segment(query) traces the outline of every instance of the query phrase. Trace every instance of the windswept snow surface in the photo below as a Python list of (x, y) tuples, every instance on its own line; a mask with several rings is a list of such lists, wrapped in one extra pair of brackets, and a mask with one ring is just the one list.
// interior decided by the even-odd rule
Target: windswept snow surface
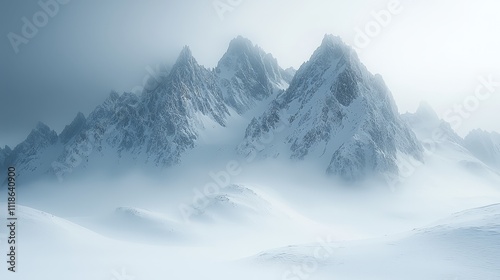
[[(74, 200), (73, 214), (68, 214), (67, 206), (55, 205), (47, 198), (58, 194), (48, 191), (39, 192), (32, 186), (25, 186), (26, 190), (19, 192), (21, 204), (17, 205), (18, 227), (18, 264), (16, 273), (8, 272), (5, 265), (0, 272), (1, 279), (124, 279), (162, 279), (357, 279), (499, 279), (500, 235), (500, 203), (500, 189), (488, 180), (481, 181), (473, 174), (462, 178), (462, 184), (448, 180), (449, 185), (445, 185), (438, 179), (419, 178), (395, 191), (365, 186), (362, 191), (343, 186), (329, 186), (320, 181), (310, 181), (315, 190), (306, 187), (300, 179), (310, 180), (305, 173), (289, 168), (288, 180), (280, 175), (276, 179), (265, 178), (270, 185), (242, 176), (237, 180), (247, 182), (230, 184), (193, 202), (189, 180), (185, 178), (185, 190), (178, 193), (164, 190), (168, 185), (156, 189), (153, 182), (131, 176), (116, 186), (106, 183), (86, 182), (87, 192), (104, 195), (101, 199), (87, 197), (84, 204), (78, 205), (78, 190), (83, 187), (64, 185), (68, 192), (60, 192), (57, 201)], [(143, 200), (133, 189), (142, 181), (149, 184), (141, 190), (149, 192), (146, 196), (158, 198)], [(185, 218), (178, 207), (181, 200), (193, 208), (192, 216)], [(6, 232), (3, 228), (0, 235), (2, 252), (7, 250)], [(420, 172), (436, 172), (423, 167)], [(22, 204), (35, 205), (43, 211)], [(6, 220), (4, 210), (0, 219)], [(0, 208), (7, 209), (5, 202)], [(477, 182), (473, 187), (469, 182)]]
[(314, 279), (431, 279), (439, 280), (446, 279), (500, 279), (500, 267), (498, 263), (500, 252), (500, 203), (457, 213), (430, 226), (393, 236), (368, 240), (348, 242), (317, 243), (284, 247), (262, 252), (246, 260), (266, 267), (271, 271), (275, 271), (276, 279), (288, 279), (301, 279), (314, 275)]

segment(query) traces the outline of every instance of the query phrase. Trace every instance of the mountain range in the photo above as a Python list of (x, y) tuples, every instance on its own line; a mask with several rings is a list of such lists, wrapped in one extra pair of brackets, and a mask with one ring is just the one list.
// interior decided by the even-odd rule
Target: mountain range
[[(372, 75), (361, 62), (354, 50), (337, 37), (326, 34), (322, 43), (307, 62), (297, 70), (281, 68), (275, 58), (245, 38), (237, 37), (231, 41), (227, 50), (214, 69), (208, 69), (198, 63), (188, 47), (184, 47), (167, 74), (162, 76), (154, 88), (144, 89), (141, 94), (112, 92), (107, 99), (86, 117), (81, 112), (58, 134), (43, 123), (38, 123), (25, 140), (14, 148), (0, 148), (0, 167), (15, 166), (19, 175), (26, 178), (55, 177), (62, 178), (77, 170), (83, 172), (98, 162), (105, 162), (124, 170), (136, 166), (146, 165), (155, 168), (164, 168), (179, 164), (186, 153), (197, 146), (202, 133), (209, 128), (216, 127), (229, 130), (226, 125), (234, 118), (247, 119), (247, 126), (240, 142), (231, 147), (238, 157), (277, 158), (293, 161), (311, 161), (327, 174), (348, 181), (388, 175), (396, 176), (400, 173), (400, 161), (410, 160), (424, 163), (426, 151), (425, 141), (434, 130), (439, 129), (443, 131), (445, 141), (460, 148), (462, 152), (473, 156), (493, 170), (500, 170), (500, 135), (477, 130), (463, 139), (454, 132), (448, 124), (438, 118), (432, 108), (424, 104), (413, 114), (400, 115), (391, 93), (380, 75)], [(261, 144), (271, 137), (273, 141)]]

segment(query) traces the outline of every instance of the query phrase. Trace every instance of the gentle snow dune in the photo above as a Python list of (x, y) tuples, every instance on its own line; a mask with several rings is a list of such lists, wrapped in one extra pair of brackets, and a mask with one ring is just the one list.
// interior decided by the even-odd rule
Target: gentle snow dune
[(207, 221), (215, 222), (230, 221), (239, 223), (243, 221), (247, 221), (252, 220), (256, 222), (260, 219), (272, 216), (285, 217), (285, 213), (280, 213), (279, 210), (275, 209), (271, 203), (246, 186), (232, 184), (222, 189), (219, 193), (205, 197), (205, 203), (199, 203), (202, 205), (191, 205), (196, 211), (192, 218), (197, 221)]
[[(17, 250), (17, 260), (16, 273), (8, 272), (5, 264), (1, 264), (0, 279), (63, 279), (63, 277), (70, 277), (70, 279), (81, 279), (76, 272), (81, 270), (84, 263), (90, 271), (86, 276), (98, 277), (99, 271), (91, 264), (92, 260), (99, 257), (99, 253), (102, 252), (102, 243), (112, 247), (116, 245), (112, 240), (101, 236), (79, 225), (45, 212), (20, 205), (16, 205), (17, 222), (17, 238), (16, 242)], [(7, 246), (5, 240), (6, 235), (1, 235), (1, 252), (7, 252)], [(5, 220), (5, 214), (3, 210), (0, 219)], [(6, 204), (0, 204), (1, 209), (6, 209)]]
[[(319, 243), (284, 247), (263, 252), (246, 260), (258, 264), (267, 269), (277, 277), (281, 275), (284, 279), (298, 279), (306, 275), (312, 279), (337, 279), (341, 280), (354, 279), (425, 279), (448, 280), (471, 279), (500, 279), (500, 266), (498, 262), (500, 255), (500, 203), (488, 206), (460, 212), (429, 227), (415, 230), (409, 233), (378, 239), (349, 242), (340, 242), (332, 243), (326, 246)], [(301, 267), (297, 274), (293, 272), (293, 267)], [(328, 258), (322, 258), (326, 253)]]
[[(244, 254), (257, 248), (256, 236), (249, 235), (230, 246), (210, 245), (151, 245), (139, 243), (132, 239), (128, 242), (107, 238), (76, 224), (44, 212), (18, 205), (19, 245), (18, 273), (10, 275), (4, 268), (0, 272), (1, 279), (119, 279), (115, 275), (128, 275), (136, 279), (248, 279), (336, 279), (343, 280), (386, 279), (425, 279), (448, 280), (471, 279), (500, 279), (500, 269), (498, 262), (500, 252), (500, 204), (460, 212), (426, 227), (409, 232), (381, 238), (352, 241), (339, 241), (327, 236), (319, 237), (304, 245), (296, 245), (264, 250), (257, 254)], [(145, 232), (155, 229), (161, 224), (167, 229), (173, 229), (174, 222), (162, 214), (135, 208), (119, 208), (112, 216), (131, 226), (144, 227)], [(243, 188), (234, 188), (226, 192), (234, 195), (234, 200), (250, 190)], [(192, 227), (201, 235), (209, 233), (199, 223)], [(3, 241), (2, 249), (6, 247)], [(255, 197), (256, 193), (248, 196)]]
[(185, 230), (185, 226), (161, 213), (139, 208), (129, 207), (118, 207), (113, 212), (98, 218), (81, 219), (81, 223), (87, 226), (95, 231), (111, 238), (139, 242), (137, 243), (160, 244), (168, 244), (180, 242), (185, 242), (189, 240), (192, 235)]

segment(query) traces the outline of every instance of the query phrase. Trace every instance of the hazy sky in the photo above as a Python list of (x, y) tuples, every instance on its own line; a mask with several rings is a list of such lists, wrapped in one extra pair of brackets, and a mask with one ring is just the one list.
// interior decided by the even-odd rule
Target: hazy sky
[[(427, 100), (440, 115), (457, 116), (453, 111), (464, 103), (468, 109), (461, 113), (461, 123), (455, 127), (462, 136), (474, 128), (500, 131), (497, 112), (500, 107), (500, 86), (492, 86), (489, 91), (479, 88), (482, 101), (473, 95), (481, 84), (479, 77), (500, 82), (500, 39), (498, 35), (500, 3), (494, 0), (419, 0), (382, 0), (336, 0), (176, 0), (139, 0), (70, 0), (44, 19), (44, 10), (37, 1), (0, 1), (1, 67), (0, 83), (0, 145), (15, 145), (24, 139), (37, 121), (43, 121), (58, 132), (80, 111), (87, 115), (106, 98), (111, 90), (128, 91), (141, 84), (150, 67), (154, 69), (158, 63), (173, 61), (183, 45), (189, 45), (198, 61), (207, 67), (214, 67), (225, 51), (230, 40), (238, 35), (243, 35), (275, 56), (283, 68), (300, 66), (320, 43), (325, 33), (341, 36), (345, 42), (356, 47), (362, 60), (372, 72), (381, 74), (392, 91), (401, 112), (414, 111), (421, 100)], [(18, 53), (10, 42), (13, 35), (23, 36), (24, 17), (30, 22), (37, 21), (41, 27), (18, 45)], [(215, 10), (214, 3), (230, 5), (231, 10)], [(368, 30), (368, 37), (361, 38), (360, 32)]]

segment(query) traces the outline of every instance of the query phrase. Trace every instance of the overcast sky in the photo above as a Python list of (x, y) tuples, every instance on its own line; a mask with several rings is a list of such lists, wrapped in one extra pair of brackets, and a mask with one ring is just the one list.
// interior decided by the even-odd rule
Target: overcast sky
[[(417, 1), (405, 0), (307, 0), (162, 0), (71, 0), (66, 4), (60, 4), (44, 24), (43, 9), (37, 1), (0, 1), (1, 66), (0, 81), (0, 145), (14, 146), (24, 139), (38, 121), (42, 121), (58, 132), (80, 111), (87, 115), (106, 98), (111, 90), (128, 91), (141, 84), (150, 67), (154, 69), (158, 63), (173, 61), (183, 45), (189, 45), (198, 61), (207, 67), (214, 67), (227, 48), (229, 41), (238, 35), (243, 35), (274, 55), (282, 67), (299, 67), (319, 45), (325, 33), (341, 36), (345, 42), (357, 48), (360, 57), (372, 72), (381, 74), (392, 91), (401, 112), (414, 111), (422, 99), (428, 101), (440, 115), (454, 116), (453, 110), (464, 103), (468, 106), (456, 128), (462, 136), (473, 128), (499, 131), (500, 87), (494, 87), (488, 97), (483, 89), (481, 102), (475, 102), (474, 92), (481, 86), (480, 77), (500, 81), (500, 38), (498, 34), (500, 4), (495, 0), (421, 0)], [(32, 23), (36, 20), (41, 27), (28, 38), (23, 37), (24, 18)], [(225, 6), (213, 7), (216, 2)]]

